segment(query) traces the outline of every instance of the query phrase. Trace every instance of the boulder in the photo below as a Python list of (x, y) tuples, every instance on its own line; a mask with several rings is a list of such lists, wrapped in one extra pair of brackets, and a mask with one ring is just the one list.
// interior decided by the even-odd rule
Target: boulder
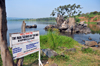
[(54, 63), (49, 66), (59, 66), (55, 63)]
[(89, 36), (89, 38), (87, 39), (91, 40), (93, 39)]
[(98, 47), (100, 47), (100, 44), (98, 44)]
[(71, 29), (67, 29), (67, 30), (64, 31), (70, 33), (71, 33)]
[(76, 26), (75, 22), (75, 18), (68, 18), (66, 21), (66, 22), (69, 26), (69, 28), (75, 28), (75, 24)]
[(55, 25), (49, 25), (45, 27), (45, 30), (49, 30), (47, 29), (52, 28), (50, 29), (55, 28)]
[(59, 26), (60, 27), (65, 20), (63, 16), (62, 15), (58, 15), (58, 17), (56, 19), (57, 26)]
[(26, 25), (25, 28), (37, 28), (37, 25), (31, 25), (33, 26), (29, 25)]
[(93, 41), (85, 41), (85, 45), (91, 47), (95, 47), (93, 46), (97, 45), (97, 42)]
[(87, 27), (87, 24), (82, 25), (85, 27)]
[(84, 22), (86, 21), (83, 21), (78, 24), (83, 25), (84, 25)]
[(50, 57), (59, 55), (53, 50), (49, 49), (42, 49), (42, 50), (46, 55), (46, 56)]

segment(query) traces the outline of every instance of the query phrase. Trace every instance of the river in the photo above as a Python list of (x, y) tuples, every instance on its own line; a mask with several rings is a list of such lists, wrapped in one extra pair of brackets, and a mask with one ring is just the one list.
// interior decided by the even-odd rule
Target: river
[[(91, 41), (87, 38), (90, 36), (92, 38), (91, 42), (92, 41), (100, 42), (100, 34), (94, 33), (96, 34), (89, 33), (91, 34), (75, 34), (71, 35), (66, 33), (64, 33), (61, 35), (69, 36), (76, 40), (77, 41), (82, 44), (84, 44), (84, 41), (81, 40), (86, 40)], [(53, 24), (53, 25), (57, 23), (55, 22), (45, 22), (31, 21), (25, 21), (26, 25), (32, 25), (36, 24), (37, 26), (37, 28), (28, 28), (27, 27), (26, 32), (29, 31), (34, 31), (39, 30), (41, 36), (42, 35), (43, 35), (47, 33), (48, 32), (44, 30), (45, 26), (52, 24)], [(21, 29), (22, 21), (7, 21), (8, 30), (7, 33), (7, 44), (9, 47), (9, 34), (12, 33), (20, 33), (21, 31)]]

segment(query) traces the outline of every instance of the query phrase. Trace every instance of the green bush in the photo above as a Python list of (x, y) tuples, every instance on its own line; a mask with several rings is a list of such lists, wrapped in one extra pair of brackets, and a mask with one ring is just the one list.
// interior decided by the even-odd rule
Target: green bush
[(81, 19), (77, 18), (75, 18), (76, 23), (77, 22), (80, 22)]
[(93, 21), (97, 21), (97, 17), (93, 19)]

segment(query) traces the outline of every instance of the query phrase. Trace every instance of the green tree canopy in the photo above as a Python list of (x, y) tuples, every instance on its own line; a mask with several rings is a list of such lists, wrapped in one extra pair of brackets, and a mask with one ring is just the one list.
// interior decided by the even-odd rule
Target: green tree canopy
[(69, 5), (60, 6), (54, 9), (51, 14), (53, 16), (55, 16), (56, 13), (62, 15), (62, 16), (66, 14), (66, 12), (68, 17), (73, 16), (76, 14), (78, 14), (78, 15), (82, 13), (80, 12), (82, 11), (78, 10), (83, 8), (79, 5), (74, 4), (72, 5), (69, 4)]

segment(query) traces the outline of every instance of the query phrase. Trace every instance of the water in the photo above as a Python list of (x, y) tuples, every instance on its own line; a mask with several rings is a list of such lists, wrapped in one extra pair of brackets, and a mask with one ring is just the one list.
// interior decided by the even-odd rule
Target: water
[[(31, 31), (35, 31), (39, 30), (41, 36), (42, 35), (43, 35), (47, 33), (48, 32), (44, 30), (45, 26), (49, 25), (50, 24), (55, 24), (55, 22), (43, 22), (29, 21), (25, 21), (26, 25), (32, 25), (36, 24), (37, 26), (37, 28), (28, 28), (27, 27), (26, 32)], [(8, 29), (7, 34), (7, 44), (9, 47), (9, 34), (12, 33), (20, 33), (21, 31), (21, 29), (22, 21), (8, 21), (7, 24)]]
[[(96, 34), (91, 34), (93, 33), (89, 34), (85, 35), (87, 34), (73, 34), (73, 35), (66, 33), (62, 33), (63, 35), (71, 37), (77, 41), (82, 44), (85, 44), (84, 41), (81, 40), (89, 41), (93, 41), (100, 42), (100, 34), (94, 33)], [(52, 24), (53, 24), (53, 25), (57, 23), (53, 22), (43, 22), (29, 21), (25, 21), (26, 23), (26, 25), (32, 25), (36, 24), (37, 26), (37, 28), (28, 28), (27, 27), (26, 32), (29, 31), (34, 31), (39, 30), (41, 36), (42, 35), (43, 35), (47, 33), (48, 32), (44, 30), (45, 26)], [(8, 44), (7, 45), (9, 46), (9, 33), (17, 33), (21, 32), (21, 29), (22, 21), (8, 21), (7, 24), (8, 28), (7, 35), (7, 42)], [(93, 39), (91, 40), (88, 39), (89, 36)]]

